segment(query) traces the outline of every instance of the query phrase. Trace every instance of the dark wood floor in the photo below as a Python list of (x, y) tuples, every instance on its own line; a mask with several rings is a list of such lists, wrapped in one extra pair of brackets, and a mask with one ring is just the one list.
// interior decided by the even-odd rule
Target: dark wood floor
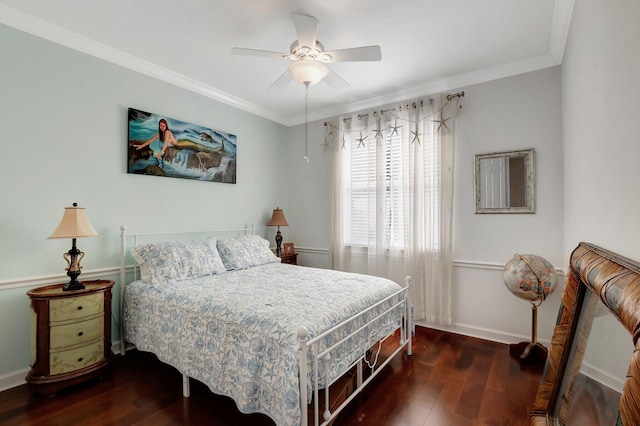
[[(375, 380), (335, 421), (335, 425), (412, 425), (431, 426), (454, 425), (529, 425), (529, 414), (542, 370), (542, 366), (525, 366), (510, 357), (508, 345), (418, 327), (414, 345), (414, 355), (410, 357), (403, 353), (390, 363)], [(212, 394), (205, 386), (192, 380), (190, 398), (182, 398), (181, 375), (171, 367), (161, 363), (153, 355), (132, 350), (125, 357), (115, 356), (111, 377), (105, 380), (96, 380), (61, 391), (55, 398), (47, 399), (32, 392), (24, 385), (0, 393), (0, 425), (248, 425), (257, 426), (274, 424), (267, 417), (259, 414), (246, 415), (240, 414), (230, 399)]]

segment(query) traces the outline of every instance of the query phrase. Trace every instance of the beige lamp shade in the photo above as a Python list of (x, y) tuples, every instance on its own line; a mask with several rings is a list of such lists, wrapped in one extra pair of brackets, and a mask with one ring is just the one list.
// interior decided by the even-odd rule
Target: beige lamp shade
[(272, 216), (270, 220), (267, 224), (267, 226), (289, 226), (287, 222), (282, 209), (277, 208), (273, 210), (273, 212)]
[(66, 207), (60, 223), (53, 233), (48, 237), (49, 239), (66, 238), (78, 238), (95, 236), (99, 235), (92, 226), (88, 219), (85, 207), (79, 207), (76, 202), (72, 204), (74, 206)]

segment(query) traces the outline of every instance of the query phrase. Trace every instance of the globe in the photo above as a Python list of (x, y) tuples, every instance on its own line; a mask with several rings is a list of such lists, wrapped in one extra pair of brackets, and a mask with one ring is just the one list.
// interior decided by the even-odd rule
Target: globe
[(504, 270), (504, 282), (508, 290), (518, 297), (532, 302), (543, 301), (553, 292), (557, 285), (557, 276), (553, 265), (548, 261), (540, 256), (528, 254), (517, 254), (506, 263)]

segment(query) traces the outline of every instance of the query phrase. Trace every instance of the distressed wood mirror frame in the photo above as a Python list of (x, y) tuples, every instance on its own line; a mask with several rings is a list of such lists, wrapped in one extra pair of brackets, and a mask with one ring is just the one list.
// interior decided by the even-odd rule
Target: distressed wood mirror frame
[(524, 150), (498, 152), (483, 154), (475, 154), (474, 159), (475, 199), (476, 214), (515, 213), (535, 213), (535, 149), (526, 149)]
[(580, 243), (571, 255), (570, 268), (562, 298), (562, 301), (552, 339), (548, 358), (531, 414), (531, 426), (566, 424), (563, 417), (570, 407), (572, 395), (566, 390), (571, 388), (580, 368), (588, 335), (579, 330), (585, 329), (584, 325), (593, 319), (593, 312), (587, 312), (594, 303), (586, 303), (588, 299), (600, 300), (630, 334), (634, 349), (629, 355), (631, 359), (619, 404), (617, 424), (634, 425), (640, 417), (640, 405), (635, 401), (640, 393), (640, 345), (638, 341), (640, 334), (640, 264), (588, 243)]

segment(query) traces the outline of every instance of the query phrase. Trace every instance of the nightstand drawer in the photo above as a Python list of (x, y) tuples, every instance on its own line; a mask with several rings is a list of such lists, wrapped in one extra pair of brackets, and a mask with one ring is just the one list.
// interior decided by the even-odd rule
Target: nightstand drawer
[(104, 317), (100, 317), (89, 320), (70, 324), (51, 327), (50, 334), (50, 347), (52, 350), (64, 347), (82, 344), (102, 337), (104, 329)]
[(290, 254), (280, 254), (279, 256), (281, 260), (281, 263), (284, 263), (293, 265), (297, 265), (297, 258), (298, 254), (296, 253), (292, 253)]
[(49, 310), (49, 318), (50, 322), (76, 319), (104, 312), (104, 296), (102, 292), (81, 297), (59, 299), (50, 301)]
[(85, 367), (87, 367), (97, 363), (104, 358), (104, 341), (100, 341), (93, 344), (79, 348), (60, 352), (52, 352), (50, 355), (50, 374), (53, 375), (75, 371)]

